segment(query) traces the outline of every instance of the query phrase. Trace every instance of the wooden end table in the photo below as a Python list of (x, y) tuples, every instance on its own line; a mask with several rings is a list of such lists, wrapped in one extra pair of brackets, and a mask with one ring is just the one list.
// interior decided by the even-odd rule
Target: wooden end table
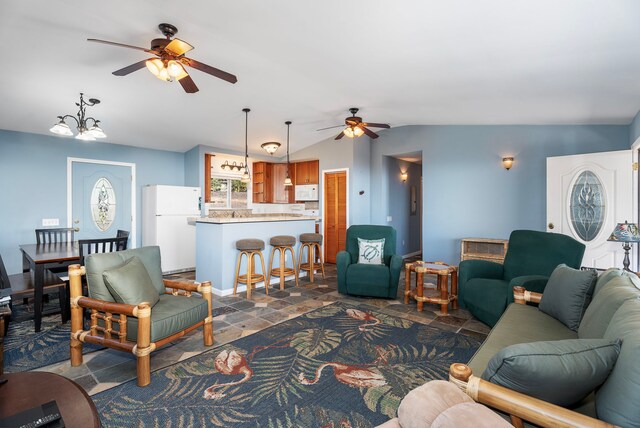
[(0, 375), (3, 374), (4, 360), (4, 339), (6, 324), (11, 315), (11, 310), (9, 306), (0, 306)]
[[(457, 309), (457, 284), (458, 280), (457, 267), (448, 265), (442, 262), (430, 262), (418, 261), (405, 264), (405, 292), (404, 303), (408, 304), (410, 298), (417, 301), (417, 311), (423, 311), (423, 306), (425, 302), (435, 304), (439, 304), (441, 312), (447, 314), (450, 301), (453, 309)], [(424, 274), (432, 274), (437, 275), (437, 290), (428, 290), (425, 297), (424, 282)], [(415, 290), (411, 290), (411, 272), (415, 272), (416, 276), (416, 283)], [(451, 276), (451, 293), (449, 293), (448, 280)]]

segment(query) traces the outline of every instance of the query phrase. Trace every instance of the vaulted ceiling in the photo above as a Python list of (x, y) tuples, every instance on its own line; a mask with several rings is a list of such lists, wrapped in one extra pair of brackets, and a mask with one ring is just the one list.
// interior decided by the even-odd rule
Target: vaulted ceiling
[[(640, 3), (636, 0), (450, 0), (369, 0), (167, 1), (25, 0), (0, 3), (0, 35), (5, 51), (0, 86), (0, 129), (46, 134), (58, 115), (75, 113), (79, 91), (103, 102), (87, 111), (101, 121), (110, 143), (183, 151), (199, 144), (244, 150), (244, 107), (250, 107), (249, 126), (250, 151), (258, 153), (260, 144), (268, 140), (285, 141), (285, 120), (292, 120), (292, 151), (332, 136), (340, 129), (317, 132), (318, 128), (340, 124), (352, 106), (361, 108), (363, 120), (389, 123), (393, 126), (424, 124), (628, 124), (640, 108)], [(178, 83), (161, 82), (144, 69), (125, 77), (112, 76), (111, 72), (149, 56), (143, 52), (90, 43), (86, 38), (99, 38), (148, 48), (150, 40), (161, 36), (156, 26), (163, 21), (179, 27), (178, 37), (196, 46), (188, 56), (236, 75), (239, 83), (233, 85), (194, 70), (190, 73), (201, 91), (186, 95)]]

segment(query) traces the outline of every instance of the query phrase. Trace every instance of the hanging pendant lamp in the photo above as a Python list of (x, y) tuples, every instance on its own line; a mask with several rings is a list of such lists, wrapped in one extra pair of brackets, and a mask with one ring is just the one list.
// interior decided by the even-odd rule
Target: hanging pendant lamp
[(289, 174), (290, 163), (289, 156), (289, 145), (290, 125), (293, 123), (290, 121), (286, 121), (285, 123), (287, 126), (287, 145), (286, 149), (287, 151), (287, 173), (284, 182), (285, 187), (292, 186), (292, 181)]
[(241, 111), (245, 112), (245, 153), (244, 172), (241, 179), (242, 183), (248, 183), (251, 179), (249, 172), (248, 165), (248, 114), (251, 110), (249, 108), (245, 108)]

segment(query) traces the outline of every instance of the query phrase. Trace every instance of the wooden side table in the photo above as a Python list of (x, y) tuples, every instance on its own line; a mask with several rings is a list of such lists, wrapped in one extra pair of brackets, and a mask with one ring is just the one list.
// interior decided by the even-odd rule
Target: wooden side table
[(6, 324), (4, 324), (8, 322), (8, 319), (11, 315), (11, 310), (9, 306), (0, 306), (0, 375), (4, 374), (3, 373), (4, 361), (4, 344), (3, 344), (5, 332)]
[[(410, 298), (417, 301), (417, 311), (423, 311), (424, 302), (440, 305), (440, 309), (442, 313), (448, 313), (448, 306), (451, 301), (452, 309), (457, 309), (457, 284), (458, 280), (457, 267), (448, 265), (442, 262), (429, 262), (419, 261), (405, 264), (405, 292), (404, 303), (408, 304)], [(437, 275), (437, 290), (427, 290), (427, 294), (425, 297), (424, 282), (424, 274), (432, 274)], [(415, 290), (411, 290), (411, 272), (415, 272), (416, 276), (416, 283)], [(451, 278), (451, 292), (450, 294), (448, 285), (449, 275)]]

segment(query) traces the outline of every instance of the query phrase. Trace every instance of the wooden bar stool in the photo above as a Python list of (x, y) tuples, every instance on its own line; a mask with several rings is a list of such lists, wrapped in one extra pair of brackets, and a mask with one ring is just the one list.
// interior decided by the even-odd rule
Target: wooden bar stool
[[(278, 276), (280, 279), (280, 290), (284, 290), (284, 282), (286, 276), (295, 275), (296, 286), (298, 286), (298, 272), (293, 247), (296, 243), (296, 238), (293, 236), (282, 235), (278, 236), (270, 237), (270, 244), (272, 248), (270, 257), (269, 268), (267, 279), (267, 287), (270, 283), (271, 276)], [(293, 268), (286, 267), (285, 255), (287, 250), (291, 253)], [(280, 266), (277, 268), (273, 268), (274, 257), (277, 250), (279, 252)]]
[[(321, 269), (323, 280), (325, 277), (323, 255), (322, 256), (321, 245), (323, 241), (323, 236), (318, 233), (304, 233), (300, 235), (301, 246), (300, 246), (298, 266), (300, 270), (304, 270), (309, 271), (310, 278), (310, 282), (313, 283), (315, 270)], [(302, 259), (305, 248), (307, 249), (307, 263), (302, 263)], [(318, 255), (319, 259), (319, 263), (315, 263), (316, 255)]]
[[(265, 280), (265, 274), (266, 270), (262, 250), (264, 249), (265, 245), (264, 241), (257, 239), (241, 239), (236, 242), (236, 248), (241, 251), (238, 257), (234, 286), (234, 296), (237, 292), (237, 286), (239, 282), (247, 285), (247, 299), (251, 299), (252, 285), (262, 281), (265, 281), (266, 294), (268, 295), (268, 284)], [(240, 276), (240, 271), (242, 258), (243, 254), (247, 256), (247, 273)], [(255, 273), (255, 266), (254, 257), (259, 256), (261, 261), (262, 269), (262, 274)]]

